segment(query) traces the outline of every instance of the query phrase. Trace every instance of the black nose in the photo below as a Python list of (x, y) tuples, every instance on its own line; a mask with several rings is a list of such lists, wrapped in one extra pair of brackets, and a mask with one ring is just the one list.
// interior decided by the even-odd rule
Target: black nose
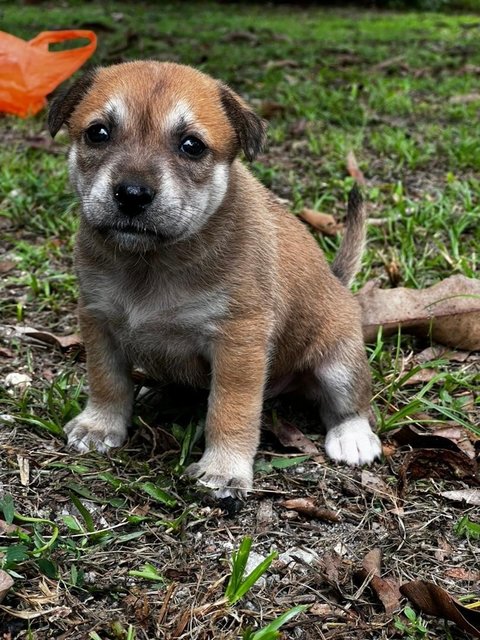
[(136, 215), (142, 212), (146, 206), (152, 202), (155, 195), (154, 190), (147, 186), (140, 184), (133, 184), (122, 182), (117, 185), (114, 189), (114, 196), (121, 210), (130, 215)]

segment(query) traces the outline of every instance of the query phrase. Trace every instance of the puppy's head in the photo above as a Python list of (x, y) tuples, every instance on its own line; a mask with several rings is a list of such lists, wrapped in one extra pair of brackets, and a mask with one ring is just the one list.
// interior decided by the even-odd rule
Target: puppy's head
[(72, 183), (80, 195), (84, 220), (109, 243), (131, 252), (151, 251), (163, 245), (178, 242), (198, 232), (222, 203), (227, 192), (231, 165), (241, 149), (250, 161), (261, 149), (265, 135), (265, 125), (234, 92), (226, 86), (193, 68), (177, 64), (148, 61), (127, 63), (92, 71), (77, 80), (67, 92), (54, 100), (50, 108), (48, 123), (53, 137), (63, 124), (67, 124), (71, 139), (69, 162)]

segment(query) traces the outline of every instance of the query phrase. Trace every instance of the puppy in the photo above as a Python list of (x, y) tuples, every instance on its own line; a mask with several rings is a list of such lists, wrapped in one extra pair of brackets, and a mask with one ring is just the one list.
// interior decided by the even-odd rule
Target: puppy
[(238, 158), (240, 151), (251, 161), (261, 149), (265, 136), (265, 124), (229, 87), (192, 68), (176, 64), (147, 61), (121, 64), (92, 71), (75, 82), (68, 92), (52, 101), (48, 122), (52, 137), (66, 123), (71, 140), (69, 163), (71, 181), (81, 200), (81, 217), (75, 256), (80, 291), (79, 318), (86, 349), (90, 396), (85, 410), (65, 426), (69, 444), (81, 451), (92, 449), (104, 452), (125, 442), (133, 398), (132, 367), (139, 366), (154, 378), (210, 387), (203, 457), (185, 470), (222, 497), (244, 495), (252, 486), (252, 465), (258, 444), (263, 397), (296, 388), (317, 403), (326, 431), (326, 452), (334, 460), (354, 465), (372, 462), (381, 452), (380, 441), (369, 427), (370, 376), (362, 336), (359, 306), (346, 288), (358, 268), (364, 241), (364, 211), (358, 191), (351, 193), (345, 237), (331, 270), (309, 231), (256, 180)]

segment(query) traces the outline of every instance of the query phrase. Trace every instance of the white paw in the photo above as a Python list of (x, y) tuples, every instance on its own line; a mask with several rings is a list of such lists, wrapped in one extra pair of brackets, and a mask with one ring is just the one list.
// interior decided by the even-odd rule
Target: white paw
[(207, 449), (198, 463), (193, 463), (186, 468), (183, 474), (196, 478), (199, 483), (211, 489), (213, 494), (217, 498), (244, 498), (252, 488), (253, 478), (253, 460), (248, 457), (242, 457), (231, 452), (219, 449)]
[(381, 443), (377, 435), (372, 432), (367, 419), (359, 417), (351, 418), (332, 428), (327, 432), (325, 444), (326, 453), (332, 459), (338, 462), (342, 462), (352, 465), (360, 465), (370, 463), (377, 458), (381, 457), (382, 451)]
[(127, 434), (127, 430), (125, 422), (118, 414), (102, 412), (87, 406), (85, 410), (65, 425), (64, 431), (68, 437), (67, 441), (68, 445), (76, 449), (80, 452), (86, 452), (90, 450), (95, 450), (99, 452), (104, 453), (112, 448), (119, 447), (125, 442)]

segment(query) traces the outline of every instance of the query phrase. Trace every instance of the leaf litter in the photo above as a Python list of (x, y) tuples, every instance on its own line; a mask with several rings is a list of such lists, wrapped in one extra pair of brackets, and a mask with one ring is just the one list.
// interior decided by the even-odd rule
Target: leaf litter
[(460, 349), (472, 351), (480, 350), (480, 281), (460, 275), (451, 276), (427, 289), (417, 290), (404, 288), (384, 289), (368, 286), (358, 292), (357, 298), (362, 308), (364, 337), (367, 342), (375, 341), (380, 327), (384, 336), (395, 334), (400, 327), (404, 332), (429, 338), (438, 343)]
[(480, 638), (480, 611), (463, 605), (446, 591), (437, 585), (425, 580), (416, 580), (402, 585), (400, 588), (401, 593), (405, 596), (423, 613), (453, 621), (461, 629), (467, 632), (476, 638)]

